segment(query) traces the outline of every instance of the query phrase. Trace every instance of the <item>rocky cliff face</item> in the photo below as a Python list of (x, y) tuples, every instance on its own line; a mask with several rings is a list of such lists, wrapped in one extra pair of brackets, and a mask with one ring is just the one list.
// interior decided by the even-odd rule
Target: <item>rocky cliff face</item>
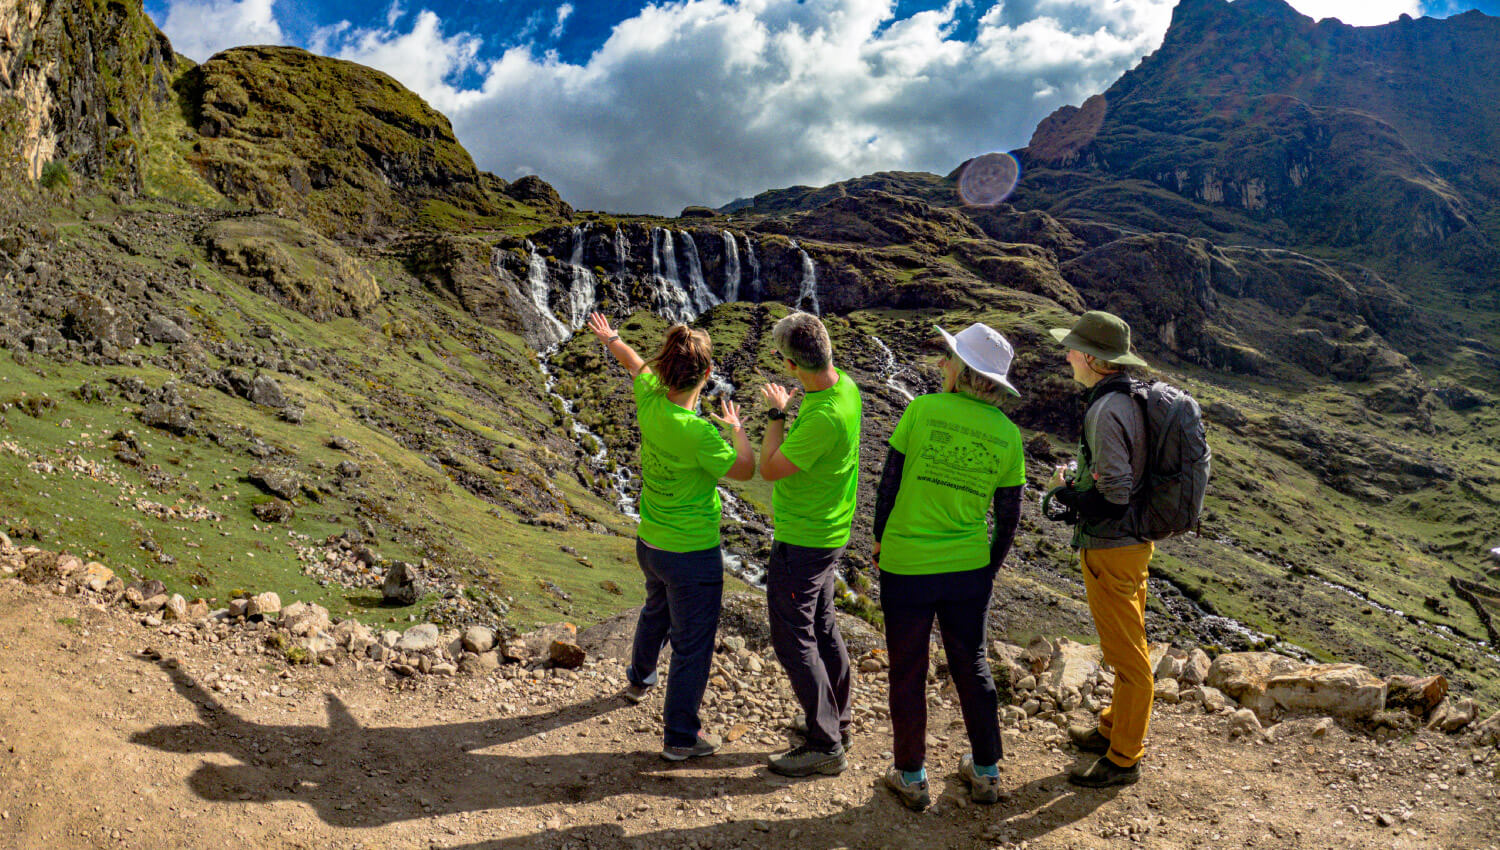
[(174, 54), (168, 41), (143, 12), (140, 0), (12, 0), (0, 4), (0, 135), (16, 142), (17, 162), (2, 163), (0, 167), (18, 167), (27, 179), (36, 180), (49, 162), (62, 161), (76, 174), (135, 191), (141, 187), (139, 147), (144, 109), (167, 102)]

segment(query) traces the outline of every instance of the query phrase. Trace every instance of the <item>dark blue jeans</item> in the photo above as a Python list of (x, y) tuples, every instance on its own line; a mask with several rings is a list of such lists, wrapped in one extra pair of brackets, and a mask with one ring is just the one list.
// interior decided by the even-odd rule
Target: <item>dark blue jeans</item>
[(839, 748), (843, 731), (848, 729), (852, 720), (850, 663), (847, 649), (837, 624), (835, 604), (836, 565), (846, 547), (828, 548), (805, 547), (774, 541), (767, 571), (767, 598), (771, 640), (779, 661), (789, 677), (791, 688), (805, 714), (808, 729), (806, 739), (811, 747), (826, 752)]
[(642, 687), (656, 684), (658, 659), (662, 648), (669, 642), (672, 648), (672, 667), (666, 688), (664, 714), (664, 745), (684, 747), (695, 745), (701, 726), (698, 710), (709, 676), (722, 602), (723, 562), (720, 547), (681, 554), (652, 548), (638, 539), (635, 551), (646, 581), (646, 600), (638, 618), (628, 676), (630, 682)]

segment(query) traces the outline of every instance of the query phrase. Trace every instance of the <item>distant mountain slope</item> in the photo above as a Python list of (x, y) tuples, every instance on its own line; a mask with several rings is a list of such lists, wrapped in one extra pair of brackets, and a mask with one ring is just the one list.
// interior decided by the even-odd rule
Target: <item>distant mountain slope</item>
[(1435, 259), (1454, 272), (1493, 270), (1500, 233), (1500, 209), (1494, 202), (1500, 174), (1500, 20), (1474, 11), (1445, 20), (1406, 18), (1381, 27), (1353, 28), (1332, 20), (1315, 22), (1279, 0), (1186, 0), (1177, 7), (1162, 46), (1106, 91), (1078, 108), (1066, 107), (1042, 122), (1021, 156), (1029, 171), (1014, 202), (1060, 215), (1102, 218), (1147, 230), (1175, 230), (1195, 236), (1307, 247), (1355, 248), (1367, 255), (1411, 254)]

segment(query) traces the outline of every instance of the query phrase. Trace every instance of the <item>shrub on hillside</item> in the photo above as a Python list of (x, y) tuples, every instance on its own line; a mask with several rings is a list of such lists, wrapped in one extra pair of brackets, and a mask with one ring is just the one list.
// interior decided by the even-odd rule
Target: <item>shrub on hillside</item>
[(71, 174), (66, 163), (59, 160), (47, 163), (42, 169), (39, 180), (40, 184), (44, 189), (65, 188), (71, 186), (72, 181)]

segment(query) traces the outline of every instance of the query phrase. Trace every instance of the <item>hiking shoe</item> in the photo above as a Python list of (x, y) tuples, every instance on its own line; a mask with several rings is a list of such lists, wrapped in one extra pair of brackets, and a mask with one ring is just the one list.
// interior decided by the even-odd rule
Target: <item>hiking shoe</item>
[(931, 801), (927, 780), (925, 778), (917, 782), (907, 783), (904, 779), (900, 770), (893, 766), (888, 769), (884, 777), (885, 784), (893, 790), (904, 805), (911, 810), (919, 812), (924, 810), (930, 805)]
[(790, 777), (806, 777), (814, 774), (835, 775), (842, 773), (848, 766), (847, 758), (841, 746), (830, 752), (816, 750), (804, 744), (783, 754), (771, 757), (768, 762), (771, 772)]
[(715, 754), (723, 743), (717, 735), (706, 735), (700, 732), (697, 742), (693, 745), (687, 747), (665, 746), (661, 752), (661, 758), (670, 762), (678, 762), (693, 758), (705, 757)]
[(1139, 763), (1127, 768), (1118, 766), (1107, 757), (1102, 757), (1087, 767), (1076, 767), (1069, 772), (1068, 781), (1077, 786), (1092, 788), (1100, 788), (1133, 784), (1140, 779)]
[(1095, 726), (1086, 727), (1074, 725), (1067, 728), (1068, 737), (1076, 748), (1083, 752), (1103, 755), (1107, 753), (1111, 745), (1110, 738), (1106, 736)]
[(959, 769), (960, 779), (969, 786), (971, 799), (976, 803), (991, 804), (998, 801), (1000, 791), (998, 774), (991, 776), (978, 773), (975, 767), (972, 754), (966, 754), (961, 757)]
[(632, 704), (639, 704), (645, 699), (653, 686), (648, 685), (644, 686), (632, 683), (628, 683), (621, 693), (622, 697)]
[[(808, 733), (808, 729), (805, 713), (798, 713), (793, 718), (790, 725), (792, 731), (805, 737)], [(841, 732), (841, 744), (845, 752), (849, 752), (852, 747), (852, 734), (846, 729)]]

